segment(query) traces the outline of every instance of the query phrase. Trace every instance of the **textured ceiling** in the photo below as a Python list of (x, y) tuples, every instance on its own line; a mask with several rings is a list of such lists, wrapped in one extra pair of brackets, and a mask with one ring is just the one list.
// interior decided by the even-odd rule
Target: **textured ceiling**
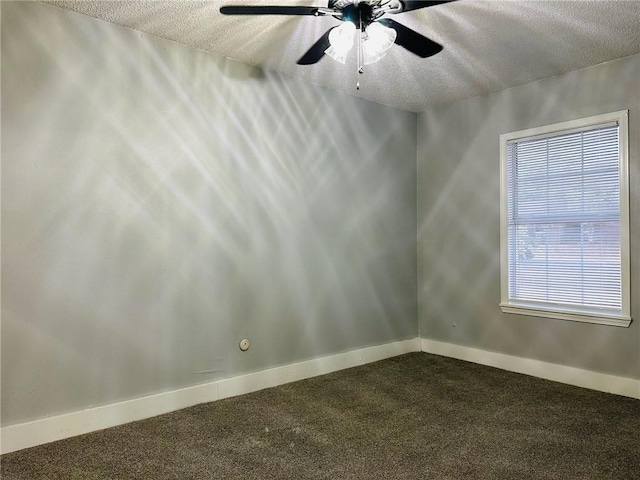
[(187, 0), (156, 1), (52, 0), (46, 2), (94, 17), (257, 66), (406, 110), (416, 111), (507, 88), (640, 52), (640, 1), (608, 0), (587, 1), (575, 0), (464, 0), (394, 15), (393, 19), (442, 44), (445, 50), (433, 57), (422, 59), (397, 46), (392, 47), (387, 56), (378, 63), (365, 67), (365, 74), (360, 76), (361, 89), (356, 92), (355, 48), (344, 66), (325, 56), (317, 65), (299, 66), (295, 62), (325, 31), (340, 22), (330, 17), (226, 16), (218, 12), (221, 5), (297, 5), (326, 6), (326, 1), (258, 0), (215, 0), (211, 1)]

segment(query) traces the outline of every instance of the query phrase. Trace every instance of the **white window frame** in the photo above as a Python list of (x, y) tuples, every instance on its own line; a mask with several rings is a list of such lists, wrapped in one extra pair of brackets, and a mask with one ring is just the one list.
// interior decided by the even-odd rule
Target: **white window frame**
[[(500, 236), (501, 298), (500, 307), (504, 313), (517, 314), (624, 327), (628, 327), (631, 323), (630, 308), (630, 247), (629, 214), (628, 135), (628, 109), (615, 112), (508, 133), (500, 135), (500, 167), (501, 185)], [(620, 228), (621, 268), (621, 309), (620, 313), (600, 312), (593, 310), (571, 309), (549, 304), (509, 300), (508, 230), (507, 157), (507, 142), (542, 135), (560, 135), (570, 130), (583, 129), (596, 125), (617, 122), (619, 129)]]

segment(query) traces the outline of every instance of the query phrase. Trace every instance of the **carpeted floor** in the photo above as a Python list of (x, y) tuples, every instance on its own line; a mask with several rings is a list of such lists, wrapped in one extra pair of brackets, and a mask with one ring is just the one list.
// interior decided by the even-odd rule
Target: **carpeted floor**
[(202, 405), (158, 417), (1, 456), (2, 480), (25, 479), (390, 479), (640, 479), (640, 400), (605, 394), (424, 353), (415, 353), (251, 394)]

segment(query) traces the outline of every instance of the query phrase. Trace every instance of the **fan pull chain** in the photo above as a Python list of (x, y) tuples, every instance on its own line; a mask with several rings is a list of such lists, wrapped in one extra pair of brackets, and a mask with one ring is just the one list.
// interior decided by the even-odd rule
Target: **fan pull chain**
[(359, 12), (359, 30), (358, 34), (357, 57), (357, 75), (356, 90), (360, 90), (360, 84), (358, 75), (363, 74), (364, 71), (362, 63), (362, 49), (363, 33), (362, 14), (363, 13)]
[(362, 42), (361, 31), (359, 31), (358, 34), (357, 58), (357, 73), (356, 77), (357, 79), (356, 86), (356, 90), (360, 89), (359, 75), (363, 73), (363, 68), (361, 64), (361, 44)]

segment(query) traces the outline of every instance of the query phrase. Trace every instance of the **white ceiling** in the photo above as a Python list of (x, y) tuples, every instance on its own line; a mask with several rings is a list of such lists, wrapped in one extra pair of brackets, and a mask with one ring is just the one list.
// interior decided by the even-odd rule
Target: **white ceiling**
[(203, 50), (406, 110), (416, 111), (507, 88), (640, 52), (640, 1), (610, 0), (464, 0), (394, 15), (393, 19), (442, 44), (445, 50), (433, 57), (422, 59), (397, 46), (392, 47), (387, 56), (378, 63), (368, 66), (360, 77), (361, 90), (355, 91), (356, 73), (354, 48), (344, 66), (326, 56), (313, 66), (298, 66), (295, 61), (329, 28), (340, 23), (331, 17), (227, 16), (218, 13), (221, 5), (297, 5), (326, 6), (327, 2), (320, 0), (169, 0), (114, 1), (96, 0), (44, 0), (58, 6)]

